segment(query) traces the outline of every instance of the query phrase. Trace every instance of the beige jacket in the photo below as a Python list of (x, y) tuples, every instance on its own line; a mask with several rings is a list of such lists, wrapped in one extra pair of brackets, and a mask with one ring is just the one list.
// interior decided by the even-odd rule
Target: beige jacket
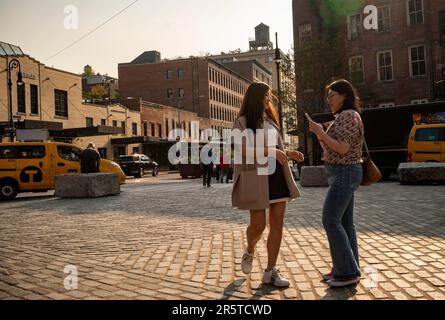
[[(232, 194), (232, 206), (242, 210), (257, 210), (269, 208), (269, 196), (268, 175), (257, 175), (257, 169), (262, 165), (254, 164), (234, 164), (234, 180)], [(289, 166), (284, 166), (283, 170), (290, 195), (291, 201), (301, 196), (294, 179)], [(241, 132), (246, 129), (246, 119), (244, 116), (237, 119), (232, 129), (239, 129)], [(278, 135), (278, 145), (279, 149), (284, 151), (284, 147), (282, 139), (280, 135)], [(275, 128), (276, 126), (269, 121)]]

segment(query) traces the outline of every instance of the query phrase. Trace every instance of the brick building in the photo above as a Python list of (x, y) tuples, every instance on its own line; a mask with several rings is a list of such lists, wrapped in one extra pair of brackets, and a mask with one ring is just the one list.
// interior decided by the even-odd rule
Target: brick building
[(136, 98), (172, 107), (177, 109), (196, 113), (198, 117), (210, 119), (210, 126), (218, 131), (221, 137), (227, 135), (227, 129), (231, 129), (242, 103), (244, 93), (251, 82), (246, 78), (240, 75), (229, 68), (211, 59), (205, 58), (194, 58), (175, 60), (160, 60), (160, 55), (155, 55), (153, 51), (144, 53), (132, 62), (119, 64), (119, 85), (122, 98)]
[[(342, 74), (332, 75), (349, 78), (357, 87), (363, 100), (365, 107), (383, 107), (439, 100), (444, 98), (443, 72), (445, 64), (445, 1), (429, 0), (363, 0), (361, 6), (348, 10), (340, 10), (335, 15), (335, 9), (341, 9), (333, 4), (330, 8), (315, 1), (293, 0), (293, 15), (295, 55), (310, 39), (319, 39), (327, 30), (327, 19), (322, 13), (329, 9), (337, 22), (336, 29), (342, 50), (341, 60), (342, 64)], [(366, 5), (375, 5), (378, 10), (378, 30), (365, 30), (364, 21), (368, 15), (362, 11)]]
[[(278, 84), (276, 67), (275, 58), (275, 49), (268, 49), (266, 50), (257, 50), (253, 51), (237, 52), (223, 53), (219, 55), (212, 55), (210, 58), (222, 64), (231, 63), (234, 61), (250, 61), (255, 60), (261, 65), (267, 69), (272, 75), (272, 79), (271, 86), (275, 92), (278, 88)], [(281, 52), (282, 58), (287, 58), (285, 54)]]
[(244, 60), (240, 61), (233, 57), (230, 62), (228, 58), (222, 64), (227, 67), (239, 74), (243, 76), (252, 82), (262, 82), (266, 83), (272, 87), (272, 72), (263, 65), (256, 60)]
[[(164, 168), (169, 166), (168, 159), (168, 152), (170, 147), (176, 142), (176, 138), (181, 136), (184, 141), (191, 142), (199, 139), (206, 141), (203, 131), (207, 129), (211, 128), (210, 119), (201, 117), (196, 113), (163, 105), (156, 103), (145, 101), (141, 99), (128, 98), (126, 99), (116, 99), (109, 101), (97, 101), (96, 103), (101, 104), (105, 106), (110, 103), (113, 105), (120, 105), (133, 112), (140, 114), (140, 133), (131, 136), (117, 137), (116, 136), (111, 139), (111, 143), (117, 152), (126, 148), (135, 148), (134, 152), (141, 152), (154, 158)], [(177, 130), (182, 128), (182, 133)]]

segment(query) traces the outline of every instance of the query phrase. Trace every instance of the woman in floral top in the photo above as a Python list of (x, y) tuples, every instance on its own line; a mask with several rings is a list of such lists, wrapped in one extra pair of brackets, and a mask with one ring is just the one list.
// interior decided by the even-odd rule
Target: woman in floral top
[(354, 193), (358, 188), (361, 182), (363, 173), (361, 164), (362, 160), (363, 133), (363, 127), (360, 115), (360, 100), (353, 86), (347, 80), (338, 80), (327, 86), (327, 102), (331, 110), (335, 114), (335, 119), (330, 125), (326, 132), (321, 124), (311, 121), (309, 123), (310, 131), (317, 135), (320, 143), (324, 150), (323, 158), (329, 183), (329, 188), (323, 208), (323, 223), (329, 243), (333, 266), (331, 273), (322, 276), (330, 287), (340, 287), (358, 283), (361, 275), (360, 271), (357, 239), (353, 216), (354, 204)]

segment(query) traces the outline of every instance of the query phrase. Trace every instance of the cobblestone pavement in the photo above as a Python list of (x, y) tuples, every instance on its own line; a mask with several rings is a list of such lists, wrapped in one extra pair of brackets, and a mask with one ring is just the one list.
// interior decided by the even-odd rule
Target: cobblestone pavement
[[(262, 270), (267, 263), (266, 246), (267, 230), (259, 243), (252, 274), (247, 277), (241, 272), (239, 263), (246, 240), (245, 231), (248, 221), (248, 213), (230, 208), (231, 184), (216, 184), (210, 188), (203, 188), (200, 180), (181, 180), (174, 175), (151, 179), (129, 180), (119, 196), (96, 199), (59, 199), (47, 194), (39, 197), (26, 195), (13, 201), (0, 203), (0, 299), (445, 299), (445, 186), (402, 186), (395, 182), (382, 183), (359, 189), (356, 195), (356, 214), (363, 278), (358, 286), (339, 289), (330, 289), (320, 281), (320, 275), (330, 270), (330, 259), (327, 241), (321, 223), (321, 208), (327, 188), (301, 188), (302, 198), (288, 205), (284, 234), (278, 265), (291, 282), (290, 289), (279, 289), (261, 284)], [(70, 290), (64, 289), (64, 268), (68, 265), (76, 265), (78, 273), (78, 289)]]

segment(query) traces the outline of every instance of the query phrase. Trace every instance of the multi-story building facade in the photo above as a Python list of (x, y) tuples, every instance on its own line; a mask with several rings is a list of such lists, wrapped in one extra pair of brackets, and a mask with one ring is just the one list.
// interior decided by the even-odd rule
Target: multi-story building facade
[[(242, 77), (238, 83), (232, 78), (222, 76), (229, 70), (218, 71), (219, 65), (213, 63), (205, 73), (212, 85), (211, 101), (213, 107), (202, 111), (204, 115), (213, 114), (214, 119), (199, 116), (197, 112), (192, 112), (193, 105), (184, 104), (183, 108), (176, 108), (139, 99), (114, 99), (98, 100), (94, 103), (82, 102), (82, 76), (77, 74), (48, 67), (22, 52), (20, 48), (6, 43), (0, 43), (0, 79), (0, 141), (9, 141), (10, 137), (4, 133), (3, 128), (9, 127), (8, 66), (11, 59), (17, 59), (20, 63), (20, 69), (24, 83), (21, 86), (17, 85), (17, 73), (19, 69), (12, 69), (12, 113), (14, 125), (25, 136), (33, 138), (31, 130), (36, 129), (47, 131), (48, 140), (67, 141), (84, 148), (90, 142), (94, 142), (102, 157), (117, 161), (120, 155), (143, 153), (150, 155), (164, 167), (168, 167), (168, 151), (180, 133), (176, 130), (181, 128), (183, 133), (182, 138), (189, 142), (210, 135), (202, 131), (215, 127), (224, 116), (223, 126), (228, 128), (229, 118), (234, 121), (235, 113), (230, 113), (228, 108), (235, 104), (235, 100), (229, 101), (229, 84), (238, 91), (244, 90), (248, 81)], [(225, 90), (224, 105), (221, 99)]]
[[(163, 167), (169, 167), (168, 158), (168, 153), (171, 146), (176, 142), (178, 137), (187, 142), (207, 141), (207, 137), (212, 134), (207, 130), (211, 128), (210, 119), (199, 117), (197, 113), (192, 112), (138, 99), (117, 99), (109, 101), (100, 101), (96, 102), (105, 106), (110, 103), (113, 105), (121, 105), (135, 113), (140, 114), (141, 132), (136, 135), (120, 137), (112, 137), (111, 142), (115, 151), (118, 153), (130, 147), (135, 148), (134, 153), (138, 151), (153, 157)], [(115, 125), (121, 125), (118, 121)]]
[[(113, 105), (118, 104), (141, 114), (141, 128), (142, 136), (156, 138), (160, 140), (165, 139), (172, 139), (171, 135), (175, 134), (174, 130), (179, 129), (183, 130), (185, 139), (190, 142), (193, 140), (200, 139), (200, 134), (204, 130), (210, 128), (210, 119), (199, 117), (198, 114), (189, 111), (155, 103), (133, 98), (129, 98), (125, 99), (113, 99), (110, 101), (97, 101), (96, 103), (104, 106), (111, 103)], [(200, 127), (193, 128), (194, 123), (198, 123), (199, 121)], [(195, 129), (199, 129), (198, 133)], [(177, 138), (174, 136), (173, 140)]]
[[(61, 137), (55, 137), (55, 139), (64, 139), (68, 138), (73, 143), (82, 147), (86, 147), (89, 142), (94, 142), (102, 158), (117, 160), (120, 155), (123, 155), (142, 152), (142, 144), (136, 140), (134, 143), (122, 144), (112, 144), (113, 139), (122, 139), (141, 136), (143, 133), (141, 123), (141, 113), (128, 108), (121, 104), (116, 103), (105, 105), (83, 103), (76, 109), (81, 115), (81, 119), (75, 120), (70, 127), (66, 126)], [(106, 134), (108, 130), (105, 128), (112, 128), (113, 134)], [(95, 134), (90, 136), (89, 133)]]
[[(304, 75), (304, 67), (297, 66), (303, 73), (297, 73), (296, 83), (297, 91), (297, 103), (299, 107), (317, 105), (318, 112), (328, 110), (324, 100), (323, 87), (331, 80), (337, 78), (348, 78), (356, 87), (362, 100), (364, 108), (414, 104), (445, 99), (445, 1), (427, 0), (368, 0), (350, 3), (349, 10), (339, 10), (338, 3), (313, 0), (293, 0), (293, 15), (295, 60), (303, 56), (304, 51), (308, 50), (316, 56), (310, 44), (319, 41), (315, 47), (324, 49), (330, 46), (336, 48), (331, 65), (338, 67), (336, 72), (321, 72), (325, 80), (319, 81), (322, 77), (317, 77), (318, 88), (305, 88), (304, 83), (308, 82)], [(303, 127), (298, 130), (303, 151), (307, 152), (305, 140), (313, 138)], [(317, 64), (329, 65), (327, 61), (311, 61), (312, 65), (307, 70), (320, 69)], [(376, 10), (376, 15), (364, 10), (369, 4)], [(299, 112), (300, 124), (304, 116)], [(298, 89), (298, 83), (302, 84)]]
[[(269, 71), (272, 75), (272, 81), (270, 84), (273, 90), (277, 91), (278, 87), (278, 83), (276, 66), (275, 59), (275, 49), (269, 49), (267, 50), (260, 50), (241, 52), (237, 52), (225, 53), (218, 55), (212, 55), (211, 58), (221, 64), (230, 63), (234, 61), (250, 61), (255, 60)], [(284, 53), (281, 52), (282, 58), (286, 57)]]
[[(429, 0), (366, 0), (358, 7), (344, 15), (336, 15), (335, 18), (338, 22), (336, 26), (341, 48), (342, 74), (330, 75), (334, 77), (339, 76), (347, 77), (357, 86), (365, 107), (384, 107), (407, 104), (413, 104), (444, 99), (445, 34), (445, 1)], [(312, 39), (320, 39), (327, 26), (319, 14), (325, 9), (315, 1), (299, 0), (293, 0), (294, 40), (296, 52)], [(366, 30), (365, 19), (369, 19), (369, 13), (363, 13), (366, 5), (374, 5), (377, 9), (377, 29)]]
[[(84, 148), (89, 142), (94, 142), (103, 156), (112, 160), (116, 155), (129, 153), (140, 147), (140, 144), (126, 145), (124, 149), (117, 150), (111, 143), (111, 137), (122, 137), (138, 135), (142, 134), (140, 113), (119, 104), (112, 104), (104, 106), (94, 104), (82, 103), (82, 93), (81, 76), (73, 73), (48, 67), (22, 52), (20, 48), (0, 41), (0, 128), (9, 127), (10, 115), (9, 109), (8, 66), (13, 59), (17, 59), (20, 64), (20, 68), (11, 69), (12, 91), (12, 116), (14, 127), (20, 130), (29, 130), (36, 129), (48, 131), (48, 138), (52, 140), (59, 140), (70, 141)], [(0, 129), (0, 140), (9, 141), (9, 137), (4, 131)], [(19, 69), (22, 74), (23, 84), (19, 86), (17, 82)]]
[[(234, 122), (241, 106), (244, 94), (251, 81), (227, 67), (209, 58), (196, 58), (160, 61), (160, 55), (156, 58), (155, 52), (146, 52), (130, 63), (121, 63), (118, 68), (119, 72), (120, 93), (123, 98), (136, 98), (195, 113), (201, 118), (210, 119), (210, 127), (218, 131), (221, 137), (226, 137)], [(143, 57), (151, 57), (146, 59)]]
[(272, 87), (272, 72), (256, 60), (246, 60), (240, 61), (233, 57), (232, 60), (226, 59), (222, 64), (227, 67), (239, 74), (243, 76), (252, 82), (262, 82), (266, 83)]

